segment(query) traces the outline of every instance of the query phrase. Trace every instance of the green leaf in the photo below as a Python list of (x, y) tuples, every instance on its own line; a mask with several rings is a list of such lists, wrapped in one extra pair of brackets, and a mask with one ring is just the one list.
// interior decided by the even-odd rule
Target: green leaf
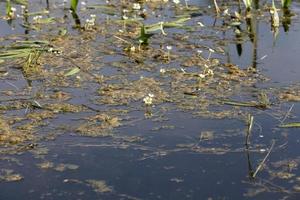
[(140, 37), (139, 35), (138, 39), (141, 44), (148, 44), (148, 39), (154, 34), (150, 34), (146, 33), (145, 27), (144, 24), (141, 28)]
[(252, 6), (252, 0), (243, 0), (243, 1), (245, 5), (248, 10), (251, 10)]
[(28, 0), (12, 0), (13, 3), (23, 5), (28, 5)]
[(71, 0), (71, 10), (74, 12), (76, 12), (77, 7), (78, 3), (78, 0)]
[(12, 9), (10, 0), (7, 0), (6, 7), (6, 15), (9, 17), (11, 17), (11, 9)]
[(291, 122), (293, 123), (288, 123), (279, 125), (280, 128), (300, 128), (300, 122)]
[(291, 4), (292, 0), (281, 0), (282, 6), (283, 8), (288, 9)]
[(79, 67), (75, 67), (63, 75), (65, 76), (68, 77), (66, 76), (71, 76), (78, 73), (79, 71), (80, 73), (80, 68)]

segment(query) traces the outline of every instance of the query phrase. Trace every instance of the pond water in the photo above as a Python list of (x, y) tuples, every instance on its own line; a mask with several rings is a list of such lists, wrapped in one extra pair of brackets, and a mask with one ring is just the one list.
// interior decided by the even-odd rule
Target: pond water
[[(243, 4), (240, 16), (235, 14), (239, 9), (237, 1), (218, 1), (222, 12), (217, 16), (214, 9), (213, 1), (187, 1), (188, 7), (183, 0), (177, 6), (173, 2), (153, 1), (140, 1), (141, 9), (132, 9), (136, 1), (88, 1), (80, 3), (76, 16), (69, 11), (69, 2), (28, 0), (28, 14), (23, 15), (21, 5), (11, 2), (17, 8), (16, 17), (10, 20), (5, 17), (6, 2), (0, 2), (0, 103), (0, 199), (210, 199), (300, 199), (300, 191), (299, 117), (300, 111), (299, 59), (300, 51), (299, 27), (300, 1), (293, 1), (289, 9), (290, 15), (284, 16), (279, 1), (275, 1), (281, 21), (277, 31), (271, 29), (270, 15), (271, 1), (261, 2), (258, 10), (253, 9), (247, 18)], [(148, 35), (142, 34), (143, 23), (147, 34), (152, 34), (145, 45)], [(33, 17), (41, 15), (42, 19)]]

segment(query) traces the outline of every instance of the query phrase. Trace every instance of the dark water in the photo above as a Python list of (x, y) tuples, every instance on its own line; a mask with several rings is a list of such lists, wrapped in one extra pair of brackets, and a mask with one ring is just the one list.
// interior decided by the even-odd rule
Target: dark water
[[(85, 137), (59, 127), (74, 127), (85, 117), (95, 112), (91, 110), (80, 113), (60, 114), (55, 118), (49, 120), (47, 125), (38, 129), (38, 135), (55, 134), (55, 139), (41, 140), (36, 148), (19, 154), (3, 154), (0, 163), (1, 169), (11, 169), (25, 177), (21, 181), (15, 182), (0, 181), (0, 199), (156, 199), (293, 199), (299, 199), (300, 195), (295, 188), (300, 183), (298, 166), (300, 162), (299, 147), (299, 129), (281, 129), (277, 127), (279, 122), (270, 110), (255, 111), (255, 120), (250, 150), (245, 147), (245, 120), (235, 118), (215, 119), (194, 116), (193, 111), (185, 111), (167, 106), (165, 111), (158, 106), (153, 108), (154, 120), (144, 117), (144, 110), (140, 109), (133, 102), (130, 119), (124, 120), (126, 125), (114, 129), (114, 137)], [(290, 31), (286, 32), (280, 27), (279, 34), (275, 41), (270, 30), (270, 22), (261, 20), (257, 24), (257, 69), (268, 78), (269, 82), (257, 84), (257, 88), (273, 88), (274, 94), (281, 87), (299, 84), (300, 69), (298, 65), (300, 52), (299, 25), (299, 2), (294, 2), (291, 9), (295, 14), (291, 21)], [(88, 81), (80, 88), (67, 87), (63, 90), (73, 95), (69, 102), (75, 104), (86, 104), (95, 109), (100, 110), (107, 107), (91, 101), (102, 96), (97, 93), (97, 84)], [(253, 64), (253, 43), (246, 41), (243, 45), (243, 54), (238, 56), (234, 42), (229, 42), (228, 54), (217, 55), (223, 62), (230, 61), (244, 69)], [(96, 71), (106, 76), (126, 73), (128, 71), (113, 66), (112, 62), (121, 62), (124, 56), (101, 55), (104, 66)], [(11, 90), (19, 92), (27, 88), (26, 81), (19, 72), (13, 71), (15, 78), (7, 80), (3, 76), (0, 83), (1, 91)], [(0, 36), (4, 39), (3, 44), (7, 42), (5, 38), (14, 35), (23, 35), (25, 30), (21, 27), (19, 19), (12, 22), (12, 27), (4, 20), (0, 20)], [(276, 106), (273, 110), (280, 108), (285, 113), (293, 106), (292, 113), (293, 117), (286, 120), (299, 121), (300, 103), (284, 103)], [(252, 178), (248, 175), (257, 168), (269, 149), (273, 140), (277, 141), (263, 169), (259, 171), (256, 178)], [(41, 169), (36, 165), (43, 162), (52, 162), (56, 167), (60, 164), (71, 164), (79, 168), (60, 170), (54, 167), (47, 169)], [(89, 180), (104, 180), (110, 192), (97, 192)], [(214, 20), (213, 14), (205, 14), (192, 20), (198, 20), (210, 26)], [(192, 5), (207, 9), (211, 2), (209, 1), (188, 1)], [(146, 70), (128, 75), (133, 80), (139, 76), (158, 75)], [(293, 174), (292, 178), (278, 178), (271, 173), (284, 171)], [(202, 131), (213, 131), (213, 139), (198, 139)], [(40, 81), (32, 81), (34, 91), (41, 90)], [(51, 2), (50, 7), (54, 13), (61, 13), (54, 8), (62, 2)], [(24, 110), (18, 110), (5, 115), (24, 115)], [(44, 2), (35, 2), (37, 7), (46, 7)], [(30, 30), (29, 35), (34, 36), (42, 33)], [(286, 161), (286, 164), (275, 167), (278, 161)], [(296, 167), (288, 166), (292, 161), (296, 163)], [(4, 3), (0, 2), (2, 14), (4, 9)], [(78, 31), (70, 29), (72, 34), (77, 35)], [(93, 62), (96, 66), (100, 59), (96, 58)], [(19, 162), (8, 159), (4, 158), (16, 158)], [(52, 89), (42, 88), (48, 93)], [(244, 108), (250, 112), (255, 108)], [(168, 9), (166, 15), (173, 15)], [(216, 36), (223, 36), (220, 31)], [(228, 38), (235, 36), (229, 33)], [(142, 138), (133, 141), (136, 137)], [(209, 44), (210, 40), (203, 43)], [(5, 94), (0, 96), (5, 99)]]

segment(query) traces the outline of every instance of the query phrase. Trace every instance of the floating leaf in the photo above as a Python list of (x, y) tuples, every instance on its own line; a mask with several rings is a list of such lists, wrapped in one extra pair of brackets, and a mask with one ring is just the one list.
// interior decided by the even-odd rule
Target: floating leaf
[(63, 75), (66, 76), (71, 76), (78, 73), (79, 71), (80, 73), (80, 68), (79, 67), (75, 67), (69, 71)]
[(96, 180), (88, 179), (90, 180), (86, 180), (87, 184), (94, 189), (95, 192), (100, 193), (112, 192), (113, 191), (112, 187), (108, 186), (105, 181), (101, 180)]
[(54, 23), (55, 22), (55, 18), (54, 17), (50, 17), (48, 18), (43, 18), (36, 21), (35, 24), (45, 24)]
[(149, 32), (153, 32), (158, 30), (162, 30), (162, 28), (178, 28), (183, 27), (185, 22), (191, 19), (190, 17), (182, 17), (184, 18), (180, 18), (176, 20), (169, 22), (160, 22), (153, 24), (145, 26), (146, 31)]

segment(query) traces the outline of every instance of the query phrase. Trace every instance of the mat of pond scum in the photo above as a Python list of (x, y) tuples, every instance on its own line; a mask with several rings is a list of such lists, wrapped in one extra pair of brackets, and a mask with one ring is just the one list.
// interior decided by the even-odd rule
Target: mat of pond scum
[[(233, 26), (236, 4), (228, 3), (219, 5), (223, 11), (227, 9), (230, 16), (222, 13), (217, 19), (211, 1), (189, 1), (188, 10), (183, 2), (176, 6), (173, 2), (149, 1), (141, 6), (146, 9), (144, 15), (137, 10), (132, 10), (133, 2), (123, 4), (113, 0), (109, 6), (104, 1), (90, 2), (79, 7), (78, 14), (81, 24), (76, 26), (71, 14), (61, 2), (49, 2), (50, 12), (43, 14), (43, 19), (53, 17), (54, 21), (48, 24), (39, 23), (30, 16), (24, 29), (22, 17), (18, 17), (9, 23), (4, 19), (0, 20), (1, 51), (0, 76), (0, 108), (1, 112), (0, 125), (0, 184), (1, 188), (0, 199), (241, 199), (298, 199), (300, 187), (298, 168), (300, 160), (298, 151), (299, 141), (299, 128), (281, 128), (282, 125), (297, 126), (299, 121), (299, 102), (300, 98), (298, 57), (300, 49), (299, 30), (299, 3), (294, 1), (290, 10), (292, 14), (288, 32), (281, 25), (275, 40), (270, 29), (270, 15), (266, 4), (252, 17), (256, 32), (248, 32), (246, 19), (242, 18), (237, 38), (237, 27)], [(187, 17), (191, 18), (172, 28), (154, 31), (147, 46), (139, 45), (142, 24), (149, 25), (160, 21), (173, 22)], [(26, 58), (3, 58), (4, 53), (24, 46), (33, 45), (42, 52), (37, 62), (25, 63)], [(38, 12), (47, 7), (46, 2), (30, 1), (29, 12)], [(249, 145), (245, 145), (250, 116), (254, 116)], [(87, 26), (86, 19), (91, 19), (91, 14), (96, 14), (95, 26)], [(0, 2), (1, 14), (5, 13), (5, 3)], [(33, 59), (39, 54), (29, 50)], [(129, 21), (121, 20), (124, 14)], [(20, 14), (20, 6), (14, 4)]]

